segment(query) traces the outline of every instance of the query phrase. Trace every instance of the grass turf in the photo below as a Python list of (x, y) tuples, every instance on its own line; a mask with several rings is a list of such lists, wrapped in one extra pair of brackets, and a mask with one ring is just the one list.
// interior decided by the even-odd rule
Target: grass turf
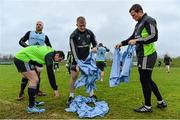
[[(156, 108), (156, 98), (152, 93), (152, 100), (153, 112), (144, 114), (134, 112), (132, 108), (142, 105), (143, 101), (143, 97), (140, 83), (138, 77), (138, 73), (137, 68), (133, 67), (131, 73), (131, 77), (129, 83), (121, 83), (118, 87), (110, 88), (109, 85), (109, 81), (110, 67), (105, 68), (105, 78), (104, 82), (97, 81), (97, 89), (96, 94), (100, 100), (105, 100), (108, 104), (110, 109), (108, 113), (102, 118), (97, 116), (96, 119), (157, 119), (180, 119), (180, 103), (179, 105), (180, 97), (180, 68), (172, 67), (170, 74), (166, 73), (164, 68), (155, 68), (153, 74), (153, 79), (158, 86), (161, 93), (163, 97), (168, 103), (168, 108), (163, 110)], [(42, 107), (46, 109), (46, 112), (41, 114), (29, 114), (25, 111), (27, 107), (28, 102), (27, 87), (25, 93), (25, 97), (23, 101), (17, 101), (16, 98), (19, 92), (20, 86), (21, 76), (16, 70), (15, 65), (0, 65), (0, 89), (1, 87), (0, 94), (0, 119), (61, 119), (76, 119), (79, 117), (74, 113), (68, 113), (63, 110), (67, 107), (65, 104), (69, 94), (69, 75), (63, 63), (60, 67), (60, 71), (56, 72), (57, 83), (59, 87), (60, 98), (53, 98), (53, 91), (50, 86), (47, 76), (45, 67), (41, 76), (41, 90), (47, 93), (47, 96), (42, 97), (38, 97), (37, 100), (41, 100), (45, 102), (45, 106)], [(85, 87), (76, 90), (76, 95), (89, 96), (85, 91)]]

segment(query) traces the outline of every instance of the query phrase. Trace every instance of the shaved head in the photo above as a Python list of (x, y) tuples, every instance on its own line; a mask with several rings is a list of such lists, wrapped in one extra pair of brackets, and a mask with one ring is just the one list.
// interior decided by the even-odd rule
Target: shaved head
[(40, 25), (44, 26), (44, 23), (41, 21), (37, 21), (36, 24), (42, 24)]
[(36, 24), (36, 32), (42, 32), (44, 24), (42, 21), (37, 21)]

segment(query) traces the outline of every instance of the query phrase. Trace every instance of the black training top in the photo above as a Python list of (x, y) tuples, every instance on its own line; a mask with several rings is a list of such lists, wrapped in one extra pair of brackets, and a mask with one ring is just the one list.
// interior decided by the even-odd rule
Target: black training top
[[(155, 49), (151, 43), (155, 42), (156, 40), (157, 42), (158, 37), (158, 33), (156, 21), (155, 19), (149, 16), (145, 13), (141, 19), (140, 19), (136, 25), (133, 33), (128, 39), (121, 42), (123, 46), (128, 44), (129, 40), (133, 39), (137, 39), (136, 46), (136, 52), (138, 57), (142, 57), (147, 55), (145, 54), (152, 54), (155, 50)], [(148, 36), (144, 38), (143, 37), (142, 35), (147, 33), (148, 35)], [(146, 31), (143, 30), (146, 29)]]
[(54, 73), (53, 68), (54, 59), (53, 59), (55, 55), (55, 52), (50, 52), (52, 53), (48, 53), (45, 57), (45, 60), (47, 72), (50, 84), (53, 89), (53, 90), (57, 90), (57, 88), (56, 81)]
[(166, 65), (171, 65), (169, 64), (173, 61), (172, 60), (169, 56), (165, 56), (164, 59), (165, 66)]
[(70, 36), (70, 43), (69, 41), (71, 50), (74, 60), (80, 59), (78, 60), (85, 60), (89, 54), (91, 46), (91, 43), (93, 47), (96, 47), (97, 45), (97, 43), (95, 39), (95, 34), (94, 36), (93, 32), (88, 29), (87, 28), (84, 32), (80, 32), (77, 28)]

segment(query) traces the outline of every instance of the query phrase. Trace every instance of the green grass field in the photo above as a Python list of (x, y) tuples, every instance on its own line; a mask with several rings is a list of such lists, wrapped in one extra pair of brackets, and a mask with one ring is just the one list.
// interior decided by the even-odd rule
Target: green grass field
[[(108, 114), (106, 114), (104, 118), (98, 117), (95, 118), (100, 119), (159, 119), (180, 119), (180, 103), (179, 105), (180, 97), (180, 68), (172, 67), (170, 74), (166, 73), (164, 68), (155, 68), (153, 75), (153, 78), (160, 90), (162, 95), (168, 104), (168, 108), (162, 110), (157, 108), (156, 107), (156, 99), (154, 95), (152, 95), (153, 112), (144, 114), (140, 113), (135, 113), (133, 110), (134, 107), (137, 107), (143, 103), (143, 97), (141, 88), (140, 83), (138, 77), (138, 72), (135, 67), (132, 69), (130, 83), (121, 83), (118, 87), (110, 88), (109, 86), (109, 82), (110, 66), (105, 71), (105, 81), (103, 82), (97, 81), (97, 89), (96, 94), (100, 100), (105, 100), (108, 104), (110, 109)], [(60, 119), (78, 119), (78, 116), (74, 113), (68, 113), (64, 110), (66, 107), (65, 103), (68, 97), (69, 93), (69, 75), (64, 65), (61, 67), (60, 71), (56, 72), (57, 83), (59, 87), (60, 97), (55, 99), (53, 96), (53, 92), (48, 81), (47, 76), (45, 68), (41, 76), (42, 79), (41, 84), (41, 90), (47, 93), (47, 96), (42, 97), (38, 97), (37, 100), (45, 101), (45, 106), (46, 112), (41, 114), (29, 114), (25, 112), (28, 103), (27, 88), (25, 94), (25, 99), (22, 101), (17, 101), (16, 98), (19, 92), (21, 75), (17, 73), (16, 69), (14, 65), (0, 65), (0, 119), (55, 119), (59, 118)], [(85, 92), (85, 88), (81, 88), (76, 90), (76, 95), (89, 96)]]

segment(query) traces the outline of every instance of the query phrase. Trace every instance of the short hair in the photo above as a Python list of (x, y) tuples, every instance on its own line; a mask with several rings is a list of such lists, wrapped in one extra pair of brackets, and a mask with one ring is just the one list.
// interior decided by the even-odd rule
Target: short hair
[(143, 13), (143, 9), (140, 4), (136, 4), (132, 5), (133, 6), (129, 9), (129, 13), (134, 10), (136, 12), (142, 11)]
[(79, 16), (76, 21), (78, 22), (76, 23), (80, 22), (81, 23), (85, 23), (86, 21), (85, 17), (81, 16)]
[(58, 55), (64, 59), (65, 57), (65, 55), (63, 51), (55, 51), (55, 54), (60, 54)]

